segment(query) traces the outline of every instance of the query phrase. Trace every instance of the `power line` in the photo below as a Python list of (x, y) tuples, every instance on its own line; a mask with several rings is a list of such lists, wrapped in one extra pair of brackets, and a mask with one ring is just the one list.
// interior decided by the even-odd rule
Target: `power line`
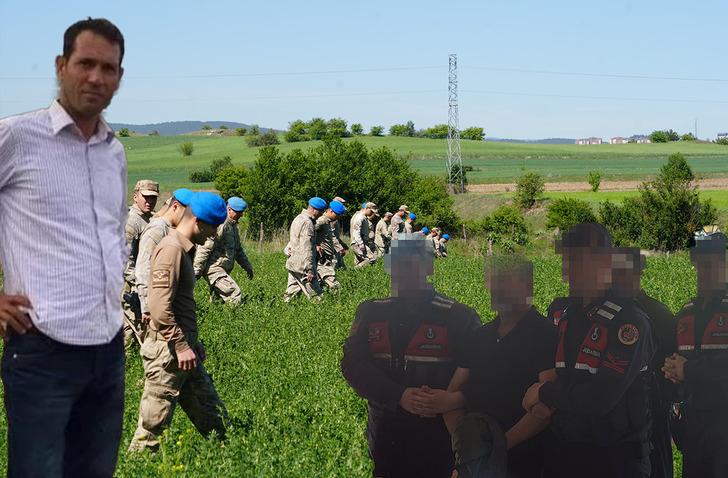
[(461, 68), (469, 69), (532, 74), (544, 74), (549, 75), (572, 76), (595, 77), (602, 78), (625, 79), (637, 79), (678, 81), (707, 82), (713, 82), (728, 83), (728, 79), (720, 78), (680, 77), (682, 76), (657, 76), (637, 74), (623, 74), (601, 73), (567, 71), (545, 70), (514, 68), (506, 68), (491, 66), (464, 66)]
[(516, 92), (488, 90), (459, 90), (462, 92), (479, 95), (523, 96), (532, 97), (541, 97), (567, 99), (581, 99), (598, 100), (621, 101), (635, 101), (691, 103), (723, 104), (727, 104), (728, 101), (709, 99), (692, 99), (670, 98), (627, 97), (606, 96), (573, 95), (538, 93)]

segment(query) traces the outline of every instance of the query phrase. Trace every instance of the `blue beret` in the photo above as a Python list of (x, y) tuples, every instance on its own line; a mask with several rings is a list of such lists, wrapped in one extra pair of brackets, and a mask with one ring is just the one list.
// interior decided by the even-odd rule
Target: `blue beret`
[(412, 213), (409, 213), (409, 218), (412, 220), (416, 220), (416, 214)]
[(247, 205), (246, 201), (239, 197), (230, 197), (227, 203), (234, 211), (238, 212), (242, 212), (247, 209)]
[(181, 204), (185, 207), (189, 205), (193, 195), (196, 194), (192, 190), (185, 188), (181, 188), (173, 191), (173, 197)]
[(366, 207), (366, 202), (363, 202), (361, 205), (361, 207), (362, 209)]
[(343, 214), (346, 210), (345, 206), (340, 202), (335, 200), (330, 202), (329, 206), (333, 212), (334, 212), (338, 215), (339, 215)]
[(450, 238), (449, 234), (445, 233), (447, 234), (445, 234), (441, 237), (446, 240), (449, 240)]
[(201, 221), (209, 225), (217, 227), (225, 221), (227, 217), (227, 209), (225, 201), (217, 194), (209, 192), (198, 192), (193, 195), (190, 205), (193, 214)]
[(429, 234), (430, 231), (428, 227), (427, 228), (426, 226), (422, 228), (421, 231), (424, 234)]
[(323, 199), (319, 197), (314, 197), (309, 200), (308, 204), (315, 209), (322, 211), (323, 211), (328, 207), (327, 202)]

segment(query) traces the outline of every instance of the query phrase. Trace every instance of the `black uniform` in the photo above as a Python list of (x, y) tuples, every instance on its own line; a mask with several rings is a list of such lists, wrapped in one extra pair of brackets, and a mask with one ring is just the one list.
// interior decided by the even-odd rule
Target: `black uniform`
[(674, 477), (670, 415), (671, 404), (675, 399), (675, 386), (665, 378), (661, 369), (664, 364), (665, 359), (678, 350), (675, 336), (676, 326), (675, 316), (665, 305), (641, 291), (637, 299), (639, 305), (649, 318), (652, 327), (656, 350), (650, 366), (649, 397), (652, 424), (651, 437), (652, 450), (650, 456), (652, 478), (670, 478)]
[(558, 343), (555, 364), (558, 377), (555, 382), (549, 382), (540, 387), (539, 400), (556, 411), (552, 418), (546, 456), (545, 476), (562, 478), (579, 477), (648, 477), (650, 472), (649, 459), (649, 430), (650, 426), (646, 372), (654, 352), (652, 332), (649, 321), (634, 300), (601, 299), (582, 308), (577, 300), (570, 299), (564, 303), (568, 306), (560, 314)]
[(684, 306), (677, 315), (677, 341), (679, 353), (689, 360), (684, 365), (684, 382), (680, 388), (685, 401), (682, 410), (685, 427), (685, 437), (682, 449), (684, 458), (683, 476), (688, 478), (699, 477), (704, 478), (728, 476), (728, 296), (710, 300), (706, 300), (699, 297)]
[[(484, 413), (497, 421), (501, 429), (505, 432), (515, 425), (525, 414), (522, 404), (523, 397), (530, 386), (539, 381), (539, 373), (554, 368), (554, 358), (558, 337), (557, 329), (547, 321), (533, 306), (528, 312), (508, 334), (501, 338), (498, 334), (499, 318), (479, 328), (473, 335), (467, 346), (468, 351), (465, 365), (470, 369), (469, 378), (463, 390), (466, 400), (466, 408), (468, 412)], [(540, 477), (543, 465), (543, 443), (541, 434), (509, 450), (507, 476), (511, 478), (523, 478)]]
[(479, 316), (470, 308), (438, 294), (429, 294), (418, 299), (394, 298), (364, 302), (358, 307), (351, 334), (344, 344), (344, 354), (341, 365), (344, 376), (357, 393), (368, 400), (369, 409), (367, 430), (370, 454), (374, 462), (374, 476), (382, 477), (449, 477), (454, 467), (450, 436), (441, 416), (423, 417), (411, 414), (398, 405), (405, 388), (426, 385), (432, 388), (446, 389), (456, 368), (463, 363), (464, 339), (480, 324)]

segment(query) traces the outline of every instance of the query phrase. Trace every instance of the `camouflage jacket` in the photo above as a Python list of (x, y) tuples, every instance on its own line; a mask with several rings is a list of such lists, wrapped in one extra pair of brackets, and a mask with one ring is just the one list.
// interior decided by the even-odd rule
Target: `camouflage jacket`
[(237, 221), (228, 219), (218, 227), (215, 239), (208, 239), (205, 244), (197, 248), (195, 255), (194, 266), (195, 275), (199, 277), (205, 274), (211, 283), (223, 276), (231, 273), (236, 261), (246, 272), (253, 269), (241, 245)]
[(149, 222), (152, 214), (144, 214), (135, 204), (130, 207), (125, 229), (126, 244), (129, 249), (129, 256), (126, 268), (124, 274), (125, 279), (128, 284), (132, 286), (135, 284), (135, 275), (134, 271), (139, 250), (139, 241), (142, 232)]
[(390, 236), (391, 240), (398, 239), (398, 234), (404, 232), (404, 220), (396, 213), (392, 218), (390, 222)]
[(350, 233), (352, 244), (367, 245), (369, 238), (369, 223), (366, 217), (362, 211), (358, 211), (351, 219), (350, 228)]
[(331, 222), (331, 226), (333, 234), (333, 242), (337, 253), (341, 253), (344, 250), (348, 249), (348, 247), (341, 239), (341, 224), (338, 219)]
[(391, 232), (389, 228), (389, 224), (382, 218), (377, 224), (375, 232), (375, 237), (374, 242), (378, 247), (383, 248), (387, 246), (391, 241)]
[(290, 239), (288, 246), (290, 254), (286, 262), (286, 269), (292, 272), (303, 274), (311, 273), (315, 275), (316, 271), (315, 250), (315, 221), (305, 208), (293, 221), (290, 227), (289, 235)]
[(152, 256), (154, 251), (160, 242), (169, 232), (172, 227), (163, 217), (157, 217), (152, 219), (142, 232), (139, 242), (139, 251), (134, 272), (135, 274), (136, 288), (141, 304), (141, 309), (143, 313), (149, 313), (149, 309), (147, 301), (148, 293), (148, 286), (150, 278)]
[(331, 225), (334, 222), (325, 215), (321, 215), (316, 222), (315, 227), (315, 243), (320, 249), (320, 256), (328, 262), (334, 260), (336, 255), (336, 250), (334, 242), (334, 234)]

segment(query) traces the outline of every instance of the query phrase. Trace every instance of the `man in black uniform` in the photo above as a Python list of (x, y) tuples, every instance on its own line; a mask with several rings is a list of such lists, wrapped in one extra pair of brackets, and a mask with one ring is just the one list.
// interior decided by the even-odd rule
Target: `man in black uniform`
[(648, 295), (641, 287), (640, 276), (645, 264), (645, 259), (638, 248), (614, 248), (613, 253), (613, 291), (619, 298), (633, 298), (648, 317), (652, 328), (656, 351), (650, 365), (649, 376), (649, 400), (652, 426), (651, 435), (652, 450), (650, 455), (651, 471), (651, 478), (670, 478), (674, 477), (670, 418), (671, 405), (675, 397), (675, 386), (663, 376), (661, 369), (665, 360), (677, 350), (675, 335), (676, 326), (675, 317), (665, 305)]
[(391, 276), (392, 297), (386, 299), (365, 301), (359, 305), (349, 338), (345, 342), (341, 367), (344, 376), (357, 394), (367, 399), (369, 407), (367, 430), (370, 454), (374, 462), (374, 477), (450, 477), (454, 464), (449, 435), (441, 416), (428, 414), (425, 409), (425, 403), (432, 389), (446, 390), (456, 368), (462, 363), (464, 339), (481, 323), (475, 311), (435, 292), (427, 277), (433, 273), (433, 256), (422, 234), (402, 234), (393, 241), (390, 254), (385, 255), (385, 268)]
[(697, 297), (683, 307), (677, 315), (677, 338), (678, 352), (665, 360), (663, 370), (666, 378), (677, 384), (684, 400), (682, 411), (685, 428), (685, 434), (682, 448), (684, 460), (683, 465), (683, 476), (689, 478), (728, 477), (728, 303), (726, 277), (726, 237), (721, 233), (695, 235), (695, 245), (690, 252), (691, 259), (697, 270)]
[(576, 225), (565, 237), (560, 245), (569, 262), (570, 300), (559, 321), (559, 341), (555, 357), (556, 381), (535, 383), (524, 396), (523, 405), (528, 412), (543, 403), (553, 412), (546, 454), (545, 476), (563, 478), (588, 476), (596, 478), (649, 477), (649, 417), (645, 373), (654, 352), (651, 326), (645, 314), (633, 301), (616, 298), (610, 295), (612, 267), (611, 239), (603, 226), (593, 223)]

